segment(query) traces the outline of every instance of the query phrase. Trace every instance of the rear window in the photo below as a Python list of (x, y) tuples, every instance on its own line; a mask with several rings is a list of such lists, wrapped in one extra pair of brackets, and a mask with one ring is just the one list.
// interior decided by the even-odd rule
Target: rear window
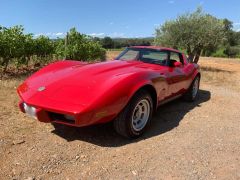
[(117, 59), (121, 60), (133, 60), (138, 59), (139, 53), (139, 51), (138, 50), (130, 49), (129, 50), (124, 53), (126, 54), (124, 54)]

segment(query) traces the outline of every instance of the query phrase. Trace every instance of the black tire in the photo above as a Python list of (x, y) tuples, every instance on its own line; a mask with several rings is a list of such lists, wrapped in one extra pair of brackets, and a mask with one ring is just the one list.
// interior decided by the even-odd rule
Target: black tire
[[(125, 137), (130, 138), (136, 138), (143, 134), (149, 124), (152, 117), (153, 109), (153, 101), (150, 94), (146, 91), (144, 90), (140, 90), (134, 95), (127, 105), (119, 114), (114, 120), (114, 127), (117, 133)], [(147, 115), (145, 116), (149, 118), (143, 118), (146, 119), (148, 120), (144, 120), (143, 126), (141, 129), (137, 130), (134, 128), (133, 113), (135, 113), (135, 118), (137, 115), (142, 118), (142, 114), (141, 115), (139, 115), (138, 110), (138, 108), (141, 103), (144, 102), (149, 105), (148, 111), (148, 117)], [(144, 109), (144, 107), (142, 106), (140, 107)], [(141, 109), (141, 114), (142, 112), (142, 110)]]
[[(184, 93), (183, 98), (185, 101), (192, 102), (198, 97), (198, 96), (200, 81), (200, 77), (201, 76), (197, 75), (191, 84), (189, 88), (185, 94)], [(196, 81), (198, 81), (197, 90), (197, 92), (195, 93), (193, 93), (194, 89), (194, 84), (195, 86)]]

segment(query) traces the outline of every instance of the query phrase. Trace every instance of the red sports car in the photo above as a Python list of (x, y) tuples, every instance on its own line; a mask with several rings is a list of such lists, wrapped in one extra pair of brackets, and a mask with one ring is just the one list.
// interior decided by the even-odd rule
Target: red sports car
[(177, 98), (181, 96), (188, 101), (193, 101), (197, 96), (199, 87), (200, 77), (199, 66), (193, 63), (189, 63), (185, 55), (177, 50), (162, 47), (150, 46), (133, 46), (125, 49), (116, 59), (112, 61), (93, 63), (85, 63), (78, 61), (65, 60), (53, 63), (43, 68), (31, 76), (18, 87), (18, 93), (21, 99), (19, 106), (21, 111), (28, 114), (42, 122), (58, 123), (67, 125), (80, 127), (85, 126), (113, 121), (115, 130), (120, 134), (126, 137), (138, 137), (144, 132), (151, 119), (153, 113), (158, 106)]

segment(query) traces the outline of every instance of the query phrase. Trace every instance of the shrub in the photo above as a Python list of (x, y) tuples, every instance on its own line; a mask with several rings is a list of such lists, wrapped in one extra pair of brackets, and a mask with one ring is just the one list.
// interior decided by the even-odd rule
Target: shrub
[(75, 28), (71, 28), (64, 40), (59, 40), (56, 49), (56, 53), (60, 58), (67, 59), (80, 60), (85, 61), (98, 60), (96, 59), (104, 60), (106, 52), (104, 48), (102, 48), (100, 44), (92, 38), (86, 35), (77, 32)]
[(210, 55), (213, 57), (226, 57), (228, 56), (224, 53), (225, 49), (223, 48), (221, 48), (219, 49), (215, 52)]
[(228, 46), (224, 52), (228, 57), (232, 57), (233, 58), (238, 56), (239, 54), (240, 56), (240, 47), (238, 46)]

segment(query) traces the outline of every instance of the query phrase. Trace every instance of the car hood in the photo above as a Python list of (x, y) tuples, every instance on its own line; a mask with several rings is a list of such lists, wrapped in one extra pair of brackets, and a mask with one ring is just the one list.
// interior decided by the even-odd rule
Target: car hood
[[(24, 101), (30, 104), (35, 105), (46, 106), (50, 104), (68, 103), (71, 104), (85, 106), (93, 101), (103, 93), (104, 93), (108, 90), (111, 90), (111, 86), (118, 82), (120, 79), (135, 73), (145, 71), (149, 71), (150, 69), (154, 69), (154, 66), (138, 61), (121, 61), (117, 60), (111, 61), (88, 64), (75, 61), (63, 61), (52, 64), (42, 69), (34, 74), (30, 77), (18, 88), (18, 92)], [(158, 65), (158, 69), (160, 68)]]

